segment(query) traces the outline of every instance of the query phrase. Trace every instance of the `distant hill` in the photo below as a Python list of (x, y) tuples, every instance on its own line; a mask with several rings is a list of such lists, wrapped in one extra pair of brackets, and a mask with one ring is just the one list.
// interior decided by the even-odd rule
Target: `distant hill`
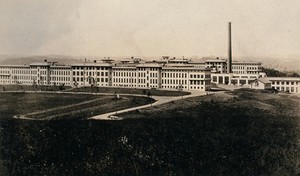
[(294, 56), (294, 57), (281, 58), (275, 57), (270, 57), (252, 58), (240, 58), (235, 60), (237, 60), (256, 61), (261, 62), (264, 68), (273, 68), (280, 71), (294, 71), (298, 73), (300, 73), (300, 56), (298, 57)]
[(281, 71), (271, 68), (266, 68), (262, 67), (264, 68), (262, 69), (264, 73), (267, 73), (265, 74), (269, 77), (300, 77), (300, 74), (295, 71)]
[(45, 60), (52, 62), (50, 61), (55, 61), (61, 64), (63, 64), (67, 65), (72, 63), (76, 63), (84, 61), (84, 57), (63, 56), (57, 55), (51, 55), (49, 56), (28, 56), (24, 57), (20, 56), (0, 56), (0, 64), (5, 65), (18, 65), (29, 64), (35, 62), (42, 62)]
[[(49, 61), (55, 61), (62, 64), (68, 64), (80, 62), (83, 62), (86, 57), (90, 61), (103, 59), (108, 57), (96, 56), (70, 56), (58, 55), (36, 56), (16, 56), (0, 55), (0, 65), (18, 65), (29, 64), (33, 62), (41, 62), (46, 59)], [(236, 57), (238, 58), (233, 57), (233, 61), (257, 61), (262, 63), (263, 67), (268, 68), (273, 68), (279, 71), (294, 71), (300, 74), (300, 59), (297, 57), (281, 58), (263, 57), (259, 58), (247, 57)], [(202, 56), (194, 55), (194, 56), (183, 57), (188, 59), (192, 59), (194, 61), (204, 61), (208, 59), (215, 59), (218, 57), (213, 55), (209, 56)], [(145, 60), (151, 60), (160, 59), (162, 56), (151, 56), (147, 57), (139, 56), (135, 56), (133, 57), (141, 58)], [(122, 57), (109, 57), (115, 60), (120, 60), (125, 58), (129, 58), (132, 56), (126, 56)], [(221, 55), (220, 59), (227, 59), (227, 57), (222, 57)], [(175, 58), (183, 58), (182, 56)], [(171, 59), (174, 56), (170, 56)]]

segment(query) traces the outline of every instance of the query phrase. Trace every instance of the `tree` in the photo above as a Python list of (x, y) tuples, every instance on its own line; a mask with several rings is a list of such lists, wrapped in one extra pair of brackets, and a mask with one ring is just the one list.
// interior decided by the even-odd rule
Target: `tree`
[(149, 97), (151, 97), (151, 92), (149, 90), (147, 93), (148, 98)]
[(148, 92), (144, 89), (143, 88), (142, 92), (145, 96), (147, 93)]
[(64, 87), (64, 83), (59, 85), (59, 90), (61, 91), (65, 89)]
[(76, 89), (78, 88), (78, 84), (77, 81), (74, 81), (74, 85)]
[(35, 92), (37, 89), (37, 84), (35, 80), (33, 80), (33, 82), (32, 87)]
[(300, 74), (296, 72), (292, 71), (289, 72), (285, 71), (281, 71), (271, 68), (262, 68), (262, 71), (266, 73), (267, 76), (272, 77), (300, 77)]

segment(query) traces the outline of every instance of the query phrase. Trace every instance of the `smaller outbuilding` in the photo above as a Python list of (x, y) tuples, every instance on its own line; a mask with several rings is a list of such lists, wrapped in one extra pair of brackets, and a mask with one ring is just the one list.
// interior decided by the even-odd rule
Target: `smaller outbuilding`
[(255, 79), (250, 85), (250, 88), (255, 89), (265, 90), (266, 89), (272, 89), (272, 82), (265, 78), (257, 78), (259, 79)]

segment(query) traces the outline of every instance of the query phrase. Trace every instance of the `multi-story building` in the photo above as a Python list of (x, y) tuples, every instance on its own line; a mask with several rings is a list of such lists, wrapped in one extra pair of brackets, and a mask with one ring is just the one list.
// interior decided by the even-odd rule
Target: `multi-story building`
[(300, 78), (267, 77), (261, 70), (261, 63), (257, 62), (232, 62), (232, 73), (227, 73), (227, 61), (222, 59), (208, 60), (202, 63), (194, 63), (189, 60), (183, 59), (172, 59), (172, 61), (165, 60), (162, 62), (158, 61), (152, 62), (138, 62), (134, 61), (118, 62), (114, 62), (105, 60), (101, 62), (87, 62), (68, 65), (60, 65), (55, 62), (48, 62), (34, 63), (27, 65), (4, 65), (0, 66), (0, 84), (5, 85), (9, 84), (14, 85), (63, 85), (75, 87), (90, 86), (121, 87), (148, 88), (186, 90), (209, 90), (211, 82), (217, 84), (240, 85), (249, 85), (259, 78), (264, 77), (272, 82), (272, 88), (282, 91), (293, 93), (300, 93)]
[(112, 71), (112, 65), (108, 63), (96, 63), (98, 62), (90, 63), (85, 63), (87, 62), (80, 64), (75, 64), (71, 65), (71, 76), (70, 85), (73, 86), (86, 86), (90, 85), (99, 86), (111, 86), (112, 84), (112, 79), (111, 75)]
[(54, 62), (47, 62), (45, 59), (45, 62), (39, 63), (33, 63), (28, 65), (18, 66), (0, 66), (0, 84), (45, 85), (63, 85), (75, 87), (88, 86), (124, 87), (145, 88), (169, 89), (184, 90), (200, 90), (204, 91), (210, 89), (210, 69), (195, 67), (192, 65), (185, 65), (173, 63), (168, 64), (128, 62), (125, 63), (97, 62), (90, 63), (86, 62), (79, 64), (73, 64), (69, 66), (59, 65)]
[(232, 62), (232, 72), (238, 74), (260, 74), (258, 73), (262, 72), (262, 66), (260, 62), (242, 62), (238, 61), (240, 62)]
[[(247, 61), (234, 61), (236, 62), (232, 62), (232, 73), (239, 74), (259, 74), (261, 71), (262, 73), (262, 64), (259, 62)], [(212, 59), (206, 60), (203, 64), (206, 68), (210, 68), (212, 69), (212, 73), (227, 73), (227, 60), (225, 59), (220, 59), (216, 58), (218, 59)]]
[(218, 73), (212, 73), (211, 76), (212, 80), (210, 81), (217, 84), (237, 85), (247, 85), (251, 83), (256, 79), (260, 77), (264, 77), (264, 74), (246, 74), (228, 73), (222, 73), (224, 74)]
[(62, 85), (71, 86), (72, 74), (71, 70), (71, 66), (54, 65), (50, 67), (49, 68), (49, 80), (47, 84), (54, 85)]
[(216, 58), (218, 59), (214, 59), (206, 60), (205, 62), (205, 66), (206, 68), (210, 68), (212, 69), (212, 73), (226, 73), (227, 71), (227, 61), (224, 59), (220, 59)]
[(31, 76), (32, 70), (31, 72), (30, 66), (26, 65), (3, 65), (1, 66), (0, 67), (0, 84), (31, 84), (32, 82), (32, 77), (34, 77), (35, 76)]

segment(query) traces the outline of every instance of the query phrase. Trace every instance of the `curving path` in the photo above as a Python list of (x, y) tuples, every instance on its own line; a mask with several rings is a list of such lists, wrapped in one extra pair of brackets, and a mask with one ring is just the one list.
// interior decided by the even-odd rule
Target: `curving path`
[[(102, 114), (90, 117), (87, 119), (102, 120), (113, 120), (108, 116), (113, 116), (111, 115), (117, 116), (117, 114), (128, 112), (140, 109), (146, 108), (163, 104), (182, 99), (189, 98), (189, 97), (202, 96), (207, 95), (207, 93), (202, 91), (188, 91), (192, 93), (190, 95), (178, 96), (152, 96), (153, 99), (157, 101), (155, 103), (130, 108), (112, 112), (104, 114)], [(93, 93), (75, 92), (57, 92), (54, 93), (60, 94), (86, 94), (105, 95), (116, 95), (113, 93)], [(27, 113), (26, 115), (17, 115), (12, 117), (17, 119), (32, 120), (51, 120), (47, 118), (45, 119), (39, 119), (26, 117)], [(29, 115), (32, 115), (42, 113), (53, 110), (57, 109), (58, 108), (54, 108), (52, 109), (44, 110), (36, 112), (29, 113)], [(146, 95), (134, 94), (119, 94), (122, 96), (139, 96), (143, 97)], [(90, 101), (78, 103), (83, 104), (92, 101), (96, 101), (94, 100), (88, 100)], [(53, 93), (55, 92), (41, 92), (42, 93)], [(66, 107), (61, 107), (61, 109), (62, 109)], [(70, 105), (68, 106), (72, 106), (74, 105)]]
[[(189, 95), (172, 97), (160, 96), (153, 96), (151, 97), (157, 101), (153, 103), (141, 106), (125, 109), (117, 111), (104, 114), (98, 115), (89, 118), (87, 119), (102, 120), (114, 120), (109, 117), (111, 116), (116, 116), (119, 114), (128, 112), (140, 109), (142, 109), (146, 108), (163, 104), (178, 100), (198, 96), (202, 96), (207, 95), (207, 92), (199, 91), (189, 91), (192, 93)], [(117, 119), (115, 120), (119, 120), (121, 119)]]

